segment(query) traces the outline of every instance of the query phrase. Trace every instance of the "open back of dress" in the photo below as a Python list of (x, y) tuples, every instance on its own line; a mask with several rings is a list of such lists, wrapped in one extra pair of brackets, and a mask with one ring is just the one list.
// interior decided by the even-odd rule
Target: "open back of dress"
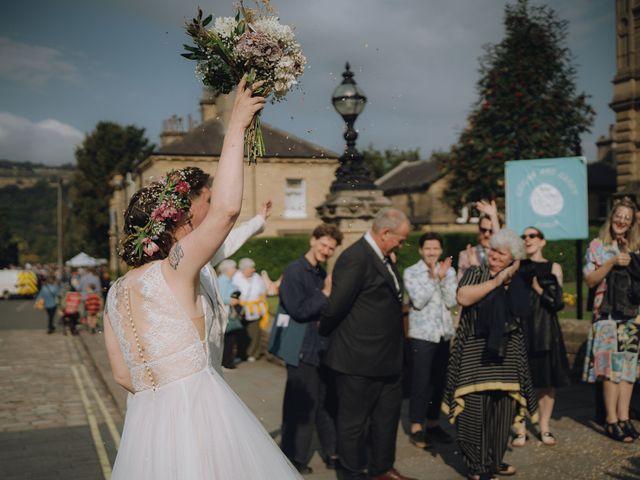
[[(215, 370), (209, 366), (207, 340), (181, 306), (163, 277), (160, 262), (156, 262), (118, 280), (110, 290), (107, 301), (107, 313), (130, 372), (135, 394), (129, 396), (121, 444), (113, 469), (112, 480), (218, 480), (243, 479), (284, 480), (301, 478), (260, 423)], [(199, 318), (200, 326), (204, 326), (203, 320), (210, 321), (213, 311), (208, 301), (201, 297), (205, 319)]]
[[(161, 269), (161, 262), (155, 262), (138, 276), (132, 278), (126, 277), (119, 279), (110, 291), (107, 302), (108, 314), (130, 372), (133, 385), (136, 392), (151, 388), (157, 388), (205, 369), (207, 364), (206, 339), (201, 339), (194, 323), (178, 302), (163, 276)], [(205, 315), (213, 315), (208, 302), (202, 301)]]

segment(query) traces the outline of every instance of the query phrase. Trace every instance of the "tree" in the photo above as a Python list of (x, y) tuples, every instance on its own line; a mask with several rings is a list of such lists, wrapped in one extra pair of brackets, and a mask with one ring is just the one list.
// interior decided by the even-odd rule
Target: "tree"
[(576, 71), (573, 65), (571, 52), (566, 46), (568, 21), (558, 19), (554, 11), (547, 6), (529, 7), (527, 0), (518, 0), (515, 5), (505, 6), (505, 37), (499, 44), (485, 47), (486, 53), (480, 62), (480, 80), (476, 83), (479, 97), (468, 117), (468, 124), (451, 150), (446, 169), (451, 178), (444, 200), (454, 208), (458, 208), (470, 202), (484, 198), (501, 198), (504, 194), (504, 161), (509, 160), (562, 157), (580, 155), (580, 135), (588, 131), (593, 121), (594, 111), (587, 102), (588, 96), (577, 92), (575, 83)]
[(75, 247), (95, 256), (106, 257), (109, 253), (108, 233), (109, 227), (109, 199), (113, 191), (110, 181), (115, 174), (124, 174), (150, 154), (154, 147), (144, 136), (144, 130), (131, 125), (124, 127), (112, 122), (99, 122), (96, 127), (76, 150), (77, 170), (72, 180), (71, 193), (72, 234)]
[(364, 162), (374, 179), (378, 179), (385, 174), (404, 161), (415, 161), (420, 160), (419, 149), (409, 150), (387, 149), (383, 152), (377, 150), (370, 144), (362, 153)]
[(18, 242), (14, 237), (9, 226), (4, 222), (0, 222), (0, 268), (6, 268), (11, 265), (17, 266), (19, 264), (18, 247)]

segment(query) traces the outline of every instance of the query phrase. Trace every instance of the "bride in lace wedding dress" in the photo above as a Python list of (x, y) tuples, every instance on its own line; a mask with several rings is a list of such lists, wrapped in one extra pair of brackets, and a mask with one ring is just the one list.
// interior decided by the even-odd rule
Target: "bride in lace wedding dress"
[(162, 181), (153, 183), (133, 195), (125, 215), (125, 232), (128, 236), (123, 243), (123, 259), (134, 268), (116, 282), (109, 292), (105, 312), (105, 340), (115, 380), (130, 392), (121, 443), (113, 469), (113, 480), (189, 480), (300, 479), (299, 475), (255, 417), (230, 388), (212, 365), (212, 359), (220, 359), (220, 342), (210, 337), (224, 331), (219, 319), (221, 312), (217, 297), (201, 289), (201, 271), (223, 243), (240, 211), (243, 188), (243, 134), (254, 115), (264, 104), (264, 98), (254, 96), (243, 80), (239, 85), (213, 186), (192, 191), (185, 170), (170, 172)]

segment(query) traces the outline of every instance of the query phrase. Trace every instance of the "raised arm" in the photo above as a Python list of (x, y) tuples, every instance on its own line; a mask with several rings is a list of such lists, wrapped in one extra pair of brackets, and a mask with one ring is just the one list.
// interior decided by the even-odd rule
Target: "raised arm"
[(519, 266), (520, 261), (516, 261), (510, 266), (504, 269), (493, 278), (487, 281), (478, 284), (461, 286), (458, 290), (457, 295), (457, 299), (459, 304), (465, 307), (475, 304), (495, 289), (507, 282), (512, 278)]
[(264, 97), (252, 97), (253, 89), (258, 88), (262, 82), (258, 82), (247, 88), (244, 77), (237, 88), (234, 104), (211, 191), (210, 207), (201, 224), (173, 245), (162, 271), (169, 280), (196, 282), (200, 270), (214, 255), (216, 251), (220, 248), (236, 220), (241, 208), (243, 191), (244, 151), (244, 133), (255, 115), (264, 105), (265, 101)]
[(490, 203), (484, 200), (476, 202), (475, 206), (477, 210), (484, 214), (488, 216), (491, 221), (493, 234), (497, 233), (500, 229), (500, 223), (497, 206), (495, 200), (491, 200)]

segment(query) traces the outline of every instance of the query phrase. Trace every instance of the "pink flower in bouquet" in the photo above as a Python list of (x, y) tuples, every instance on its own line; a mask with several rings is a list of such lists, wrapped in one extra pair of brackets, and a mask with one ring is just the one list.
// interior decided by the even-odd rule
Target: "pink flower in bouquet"
[(143, 250), (146, 255), (150, 257), (154, 255), (155, 253), (159, 251), (159, 246), (148, 237), (146, 237), (143, 241)]
[(247, 31), (239, 39), (235, 47), (235, 52), (238, 57), (253, 66), (260, 69), (269, 70), (273, 69), (282, 56), (283, 52), (277, 42), (270, 38), (267, 34), (257, 31)]

